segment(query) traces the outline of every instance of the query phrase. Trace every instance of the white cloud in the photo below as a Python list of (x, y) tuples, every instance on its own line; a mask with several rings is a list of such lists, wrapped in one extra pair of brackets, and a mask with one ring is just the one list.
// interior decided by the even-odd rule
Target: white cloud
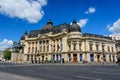
[(88, 14), (95, 13), (96, 9), (93, 7), (89, 7), (89, 8), (86, 12), (85, 10), (85, 14)]
[(87, 24), (88, 20), (89, 19), (81, 19), (76, 23), (81, 27), (83, 27)]
[(108, 30), (114, 34), (116, 34), (120, 33), (120, 19), (119, 19), (113, 23), (113, 25), (108, 27)]
[(31, 23), (36, 23), (40, 20), (42, 20), (40, 19), (44, 16), (44, 12), (42, 8), (43, 6), (47, 5), (47, 0), (0, 0), (0, 6), (1, 4), (0, 13), (7, 16), (8, 16), (12, 18), (14, 18), (14, 17), (26, 20)]
[(0, 51), (2, 51), (12, 46), (13, 45), (13, 41), (12, 40), (4, 39), (4, 40), (0, 42)]

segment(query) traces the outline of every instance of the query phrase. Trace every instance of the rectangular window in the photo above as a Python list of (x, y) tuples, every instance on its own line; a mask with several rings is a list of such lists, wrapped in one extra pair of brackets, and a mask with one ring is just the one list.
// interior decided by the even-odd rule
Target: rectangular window
[(82, 54), (80, 54), (80, 61), (82, 61)]
[(33, 55), (31, 55), (31, 60), (33, 60)]
[(92, 51), (92, 45), (90, 45), (90, 51)]
[(111, 55), (109, 55), (109, 60), (111, 63)]
[(94, 59), (94, 54), (90, 54), (90, 61), (92, 61), (93, 63)]

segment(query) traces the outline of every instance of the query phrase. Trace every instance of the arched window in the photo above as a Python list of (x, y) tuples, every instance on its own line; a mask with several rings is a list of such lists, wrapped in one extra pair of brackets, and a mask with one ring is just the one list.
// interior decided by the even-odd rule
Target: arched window
[(44, 45), (43, 50), (45, 53), (45, 47)]
[(45, 41), (43, 41), (43, 44), (45, 44)]
[(49, 42), (50, 41), (46, 40), (46, 44), (49, 44)]
[(42, 41), (39, 41), (39, 44), (42, 44)]

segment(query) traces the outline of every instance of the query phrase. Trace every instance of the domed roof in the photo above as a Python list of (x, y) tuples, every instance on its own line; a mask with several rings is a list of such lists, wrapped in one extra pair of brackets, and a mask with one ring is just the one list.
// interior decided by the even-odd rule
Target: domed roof
[(25, 40), (25, 36), (29, 35), (28, 34), (26, 30), (25, 32), (20, 39), (21, 40)]
[(73, 20), (72, 25), (70, 25), (70, 30), (68, 31), (72, 32), (77, 31), (81, 32), (81, 28), (80, 27), (77, 23), (76, 20)]
[(42, 29), (49, 29), (53, 28), (53, 23), (50, 19), (47, 23)]
[(49, 20), (46, 25), (41, 29), (44, 30), (45, 33), (52, 31), (53, 26), (53, 22), (50, 20)]

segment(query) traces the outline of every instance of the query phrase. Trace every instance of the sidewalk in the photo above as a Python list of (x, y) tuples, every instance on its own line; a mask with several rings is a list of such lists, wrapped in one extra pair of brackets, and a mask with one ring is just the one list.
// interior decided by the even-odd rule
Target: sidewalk
[[(119, 64), (113, 63), (31, 63), (27, 65), (70, 65), (83, 66), (93, 66), (91, 65), (95, 66), (93, 65), (98, 66), (103, 66), (101, 65), (105, 66), (103, 65), (110, 66), (117, 66)], [(23, 62), (23, 64), (24, 64), (24, 63)]]

